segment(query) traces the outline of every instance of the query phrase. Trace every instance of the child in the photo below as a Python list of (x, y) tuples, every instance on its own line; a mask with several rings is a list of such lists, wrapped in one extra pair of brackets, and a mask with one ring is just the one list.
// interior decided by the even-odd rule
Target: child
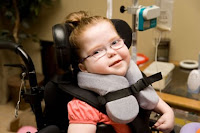
[[(109, 19), (103, 17), (97, 16), (90, 17), (86, 12), (80, 11), (68, 15), (66, 23), (70, 23), (73, 28), (74, 28), (70, 36), (70, 43), (76, 47), (77, 53), (79, 57), (79, 62), (78, 66), (81, 71), (78, 75), (78, 83), (81, 88), (88, 89), (95, 88), (96, 86), (92, 84), (99, 84), (103, 89), (109, 86), (117, 87), (123, 85), (121, 79), (124, 79), (127, 75), (130, 66), (135, 66), (131, 59), (128, 48), (124, 43), (124, 41), (118, 34), (112, 23)], [(84, 102), (74, 98), (73, 100), (68, 103), (68, 115), (70, 123), (68, 130), (69, 133), (96, 133), (96, 124), (101, 122), (112, 125), (117, 133), (130, 133), (131, 131), (129, 127), (125, 124), (116, 122), (120, 121), (116, 116), (111, 113), (115, 112), (111, 104), (107, 106), (107, 114), (111, 114), (108, 116), (114, 117), (113, 119), (102, 113), (93, 107)], [(148, 109), (152, 109), (162, 115), (159, 120), (155, 123), (154, 127), (166, 133), (170, 132), (173, 128), (174, 120), (174, 114), (171, 108), (161, 99), (156, 95), (154, 96), (159, 98), (151, 103), (154, 104), (148, 103), (152, 106), (146, 108)], [(106, 80), (97, 80), (101, 77), (111, 79), (111, 83), (113, 78), (119, 78), (119, 83), (117, 85), (109, 84), (105, 87), (104, 86), (104, 82), (107, 83)], [(139, 109), (138, 108), (135, 101), (134, 96), (132, 96), (127, 98), (134, 103), (135, 110), (132, 110), (133, 114), (130, 120), (124, 121), (127, 123), (132, 119)], [(85, 77), (87, 78), (89, 75), (89, 79), (94, 79), (88, 86), (85, 81)], [(102, 95), (101, 89), (99, 92), (98, 87), (94, 90)], [(147, 102), (142, 102), (145, 104), (144, 107), (148, 106)], [(102, 90), (106, 92), (102, 92), (105, 93), (109, 92), (107, 90)], [(140, 96), (138, 96), (137, 100), (140, 100)], [(114, 106), (118, 106), (115, 102)], [(129, 112), (127, 115), (129, 116)], [(116, 120), (115, 122), (112, 120)], [(137, 102), (141, 103), (140, 101)], [(154, 97), (151, 98), (154, 99)]]

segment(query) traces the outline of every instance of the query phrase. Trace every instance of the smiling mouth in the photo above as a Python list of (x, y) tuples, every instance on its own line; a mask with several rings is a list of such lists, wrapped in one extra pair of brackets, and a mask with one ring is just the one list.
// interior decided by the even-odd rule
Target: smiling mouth
[(112, 64), (108, 67), (111, 67), (119, 63), (120, 62), (122, 61), (120, 60), (118, 60), (116, 61)]

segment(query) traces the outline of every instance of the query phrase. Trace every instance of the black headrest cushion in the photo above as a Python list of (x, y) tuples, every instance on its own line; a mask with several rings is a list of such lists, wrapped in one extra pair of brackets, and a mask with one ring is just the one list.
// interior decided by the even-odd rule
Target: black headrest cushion
[(120, 19), (111, 19), (111, 20), (113, 23), (118, 33), (122, 39), (125, 39), (125, 43), (128, 48), (130, 48), (130, 47), (132, 43), (132, 31), (131, 27), (127, 24), (128, 23)]

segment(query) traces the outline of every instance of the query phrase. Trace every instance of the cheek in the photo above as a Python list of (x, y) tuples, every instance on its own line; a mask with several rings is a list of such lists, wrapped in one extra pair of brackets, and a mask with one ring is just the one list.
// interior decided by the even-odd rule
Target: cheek
[(106, 67), (106, 65), (105, 61), (103, 62), (100, 61), (102, 60), (98, 60), (98, 62), (94, 62), (89, 64), (88, 63), (86, 67), (88, 72), (93, 73), (103, 73)]
[(126, 61), (129, 62), (131, 58), (131, 56), (129, 51), (126, 47), (124, 50), (123, 48), (120, 52), (121, 57)]

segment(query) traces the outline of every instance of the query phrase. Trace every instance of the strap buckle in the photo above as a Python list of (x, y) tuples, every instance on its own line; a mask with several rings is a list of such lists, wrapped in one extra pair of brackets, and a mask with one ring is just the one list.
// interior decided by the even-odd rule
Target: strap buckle
[(100, 104), (101, 105), (105, 105), (107, 102), (104, 96), (98, 96), (97, 98)]
[(131, 85), (130, 88), (133, 94), (137, 94), (138, 93), (142, 90), (150, 85), (146, 79), (145, 78), (141, 78), (143, 79), (138, 80), (135, 84)]

